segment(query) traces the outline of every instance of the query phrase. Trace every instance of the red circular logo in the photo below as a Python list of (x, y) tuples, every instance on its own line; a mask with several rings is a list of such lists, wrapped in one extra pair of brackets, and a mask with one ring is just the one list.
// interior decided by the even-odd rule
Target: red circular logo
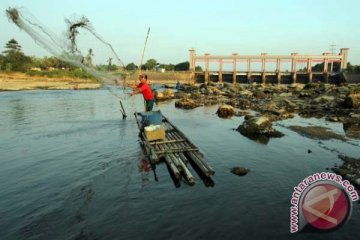
[(350, 209), (350, 204), (346, 194), (341, 189), (334, 185), (327, 183), (321, 183), (309, 189), (306, 194), (303, 198), (301, 207), (305, 220), (314, 227), (318, 229), (325, 230), (329, 230), (334, 228), (342, 224), (346, 220), (349, 215)]

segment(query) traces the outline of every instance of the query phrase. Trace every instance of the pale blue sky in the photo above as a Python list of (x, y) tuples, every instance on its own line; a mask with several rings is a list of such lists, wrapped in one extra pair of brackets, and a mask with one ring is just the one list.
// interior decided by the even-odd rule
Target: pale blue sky
[[(23, 7), (36, 17), (38, 21), (59, 35), (63, 34), (66, 28), (64, 18), (70, 18), (83, 15), (90, 19), (97, 32), (107, 41), (111, 43), (118, 54), (125, 64), (132, 62), (139, 64), (147, 30), (151, 27), (145, 59), (154, 58), (161, 63), (178, 63), (189, 59), (188, 49), (195, 48), (198, 54), (206, 53), (229, 55), (234, 52), (241, 54), (258, 54), (265, 52), (272, 54), (289, 54), (294, 51), (303, 54), (319, 54), (330, 51), (330, 45), (335, 43), (337, 52), (342, 47), (350, 47), (349, 61), (353, 64), (360, 64), (360, 0), (251, 0), (225, 0), (221, 1), (189, 0), (176, 1), (166, 0), (153, 1), (85, 0), (64, 0), (60, 1), (40, 0), (1, 0), (0, 8), (3, 13), (0, 17), (0, 52), (9, 39), (14, 38), (21, 44), (26, 54), (38, 56), (49, 55), (42, 49), (24, 32), (8, 21), (5, 12), (8, 7)], [(108, 56), (94, 39), (87, 33), (81, 33), (84, 49), (93, 48), (97, 62), (105, 61)]]

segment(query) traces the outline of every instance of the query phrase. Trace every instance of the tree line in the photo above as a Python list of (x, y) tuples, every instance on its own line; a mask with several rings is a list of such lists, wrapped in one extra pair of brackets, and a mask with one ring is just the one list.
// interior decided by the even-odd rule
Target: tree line
[[(349, 62), (348, 61), (347, 66), (345, 71), (351, 73), (360, 73), (360, 65), (353, 65)], [(320, 63), (313, 66), (312, 67), (312, 72), (322, 72), (324, 68), (324, 63)], [(334, 72), (339, 72), (340, 70), (340, 62), (334, 62), (332, 66), (333, 73)], [(298, 71), (307, 72), (307, 67), (305, 67), (303, 68)], [(331, 63), (328, 63), (328, 70), (332, 69), (331, 68)]]
[[(46, 57), (40, 58), (25, 55), (19, 43), (15, 39), (11, 39), (5, 44), (5, 49), (0, 56), (0, 71), (9, 71), (29, 72), (38, 71), (61, 70), (74, 71), (78, 69), (78, 68), (55, 57)], [(109, 58), (105, 63), (94, 66), (92, 61), (94, 54), (92, 49), (89, 49), (87, 55), (83, 58), (83, 62), (85, 65), (93, 67), (101, 71), (108, 71), (125, 70), (132, 71), (136, 70), (140, 67), (133, 62), (128, 64), (124, 67), (116, 65), (112, 63), (112, 58)], [(189, 71), (189, 62), (187, 61), (176, 64), (166, 64), (160, 63), (155, 59), (149, 59), (144, 65), (143, 63), (140, 69), (154, 71), (158, 70), (171, 71)], [(199, 65), (196, 70), (200, 71), (202, 70)]]
[[(89, 75), (68, 63), (60, 60), (55, 57), (47, 57), (39, 58), (32, 56), (28, 56), (24, 54), (20, 45), (15, 39), (11, 39), (5, 44), (5, 49), (0, 56), (0, 71), (9, 71), (30, 72), (39, 71), (43, 72), (46, 71), (63, 70), (72, 72), (77, 76), (85, 75), (83, 77), (88, 77)], [(87, 55), (83, 58), (83, 63), (96, 69), (102, 71), (112, 71), (121, 70), (134, 71), (139, 69), (139, 66), (132, 62), (123, 67), (122, 66), (118, 66), (112, 63), (112, 58), (110, 58), (103, 64), (93, 65), (92, 59), (94, 55), (93, 50), (89, 48)], [(158, 71), (189, 71), (189, 62), (187, 61), (176, 64), (168, 64), (160, 63), (155, 59), (153, 58), (146, 61), (146, 63), (141, 65), (141, 70)], [(360, 73), (360, 65), (352, 65), (349, 61), (346, 71), (350, 73)], [(312, 71), (322, 71), (323, 69), (324, 63), (319, 63), (312, 67)], [(340, 71), (340, 63), (333, 63), (333, 71)], [(202, 71), (201, 66), (196, 66), (195, 71)], [(300, 69), (300, 71), (307, 71), (306, 66), (304, 69)]]

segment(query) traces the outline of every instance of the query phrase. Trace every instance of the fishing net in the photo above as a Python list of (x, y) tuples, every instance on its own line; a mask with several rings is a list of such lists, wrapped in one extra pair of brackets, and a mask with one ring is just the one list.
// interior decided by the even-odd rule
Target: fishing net
[[(135, 72), (121, 71), (114, 75), (107, 72), (99, 71), (91, 64), (86, 59), (82, 53), (78, 45), (78, 38), (83, 31), (89, 32), (96, 40), (102, 44), (102, 50), (104, 50), (104, 46), (112, 54), (109, 58), (109, 65), (111, 65), (111, 61), (114, 57), (120, 65), (125, 69), (124, 64), (115, 51), (111, 44), (106, 41), (96, 32), (89, 19), (83, 16), (72, 20), (68, 19), (64, 19), (67, 25), (66, 35), (62, 37), (53, 33), (39, 22), (35, 17), (23, 9), (13, 8), (9, 8), (5, 11), (9, 19), (22, 30), (26, 32), (38, 45), (60, 60), (82, 69), (93, 76), (109, 90), (111, 94), (123, 100), (127, 100), (130, 96), (126, 93), (130, 93), (131, 89), (127, 88), (126, 78)], [(115, 85), (119, 88), (122, 87), (123, 94), (119, 94), (119, 91), (109, 85)]]

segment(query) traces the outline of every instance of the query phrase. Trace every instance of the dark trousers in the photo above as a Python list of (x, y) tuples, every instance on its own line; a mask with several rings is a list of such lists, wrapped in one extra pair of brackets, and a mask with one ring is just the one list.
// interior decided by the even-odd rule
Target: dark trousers
[(155, 99), (151, 99), (153, 100), (145, 100), (144, 104), (145, 102), (145, 111), (152, 111), (155, 101)]

